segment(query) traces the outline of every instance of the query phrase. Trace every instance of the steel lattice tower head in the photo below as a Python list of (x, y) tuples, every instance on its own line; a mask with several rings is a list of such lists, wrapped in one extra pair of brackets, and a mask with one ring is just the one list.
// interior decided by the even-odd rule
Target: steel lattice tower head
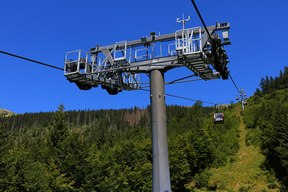
[(111, 45), (103, 46), (98, 46), (91, 48), (89, 52), (79, 50), (67, 52), (65, 59), (65, 63), (64, 74), (69, 81), (75, 83), (81, 90), (88, 90), (99, 85), (110, 94), (114, 95), (124, 90), (134, 90), (141, 89), (140, 74), (146, 74), (155, 69), (166, 71), (179, 67), (186, 67), (194, 74), (204, 80), (218, 79), (222, 76), (222, 79), (228, 79), (229, 72), (227, 66), (229, 61), (224, 46), (230, 44), (228, 32), (230, 28), (230, 23), (218, 23), (214, 26), (207, 27), (208, 32), (202, 27), (185, 28), (186, 23), (191, 18), (185, 19), (184, 15), (181, 21), (178, 17), (177, 22), (182, 23), (182, 29), (178, 30), (171, 34), (157, 35), (154, 31), (147, 37), (143, 37), (137, 40), (131, 41), (121, 41)]

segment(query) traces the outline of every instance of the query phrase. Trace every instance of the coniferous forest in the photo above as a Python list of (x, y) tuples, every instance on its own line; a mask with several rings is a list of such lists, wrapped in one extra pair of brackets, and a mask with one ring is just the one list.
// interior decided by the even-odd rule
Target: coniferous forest
[[(7, 192), (24, 191), (76, 191), (119, 192), (152, 191), (152, 160), (151, 129), (149, 113), (149, 106), (145, 109), (136, 108), (117, 110), (102, 110), (66, 111), (64, 106), (60, 105), (55, 112), (37, 113), (29, 113), (0, 118), (0, 191)], [(177, 106), (167, 106), (167, 119), (170, 169), (172, 192), (194, 191), (203, 188), (209, 191), (216, 191), (218, 187), (209, 185), (210, 169), (219, 167), (234, 161), (233, 157), (239, 149), (239, 127), (240, 119), (239, 114), (240, 108), (239, 103), (220, 110), (225, 113), (225, 124), (213, 124), (214, 107), (203, 107), (201, 102), (196, 102), (192, 107)], [(263, 168), (275, 173), (284, 189), (288, 184), (288, 71), (286, 66), (284, 70), (280, 72), (279, 77), (267, 77), (260, 82), (260, 87), (253, 96), (249, 98), (243, 116), (248, 132), (245, 144), (259, 146), (266, 159)]]
[[(135, 108), (127, 110), (72, 111), (64, 112), (64, 106), (60, 105), (56, 112), (50, 113), (27, 114), (17, 115), (1, 119), (1, 169), (0, 188), (4, 191), (107, 191), (151, 191), (152, 183), (151, 127), (148, 113), (149, 109), (141, 109)], [(214, 108), (205, 108), (199, 103), (192, 107), (169, 106), (167, 111), (169, 142), (169, 154), (171, 177), (171, 184), (174, 191), (189, 191), (185, 186), (193, 180), (196, 186), (206, 185), (208, 175), (206, 171), (209, 167), (223, 165), (238, 148), (237, 126), (239, 122), (232, 114), (228, 116), (225, 124), (213, 125), (212, 115)], [(224, 138), (229, 136), (229, 140)]]

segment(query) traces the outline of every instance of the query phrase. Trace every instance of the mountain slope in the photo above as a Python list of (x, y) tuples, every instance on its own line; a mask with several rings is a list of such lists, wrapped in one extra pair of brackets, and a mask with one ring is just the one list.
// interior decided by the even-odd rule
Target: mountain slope
[(13, 115), (14, 113), (10, 111), (4, 109), (0, 109), (0, 117), (8, 117)]
[(209, 182), (210, 186), (214, 186), (217, 187), (217, 191), (260, 191), (278, 191), (278, 185), (276, 181), (275, 177), (271, 176), (268, 172), (263, 170), (261, 167), (265, 159), (264, 155), (261, 152), (259, 147), (253, 146), (247, 146), (245, 142), (245, 138), (247, 133), (242, 117), (240, 117), (241, 121), (239, 128), (240, 134), (239, 143), (240, 141), (240, 148), (238, 152), (235, 156), (235, 161), (229, 163), (225, 166), (215, 169), (211, 169), (212, 176)]

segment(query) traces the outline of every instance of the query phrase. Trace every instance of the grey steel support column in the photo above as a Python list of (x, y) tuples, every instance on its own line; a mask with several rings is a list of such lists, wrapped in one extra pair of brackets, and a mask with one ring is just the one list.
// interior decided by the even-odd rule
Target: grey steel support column
[(154, 70), (150, 72), (150, 97), (151, 109), (152, 131), (152, 145), (153, 155), (152, 178), (152, 192), (171, 192), (170, 180), (170, 176), (168, 156), (167, 128), (166, 117), (166, 107), (164, 85), (164, 73), (159, 70)]

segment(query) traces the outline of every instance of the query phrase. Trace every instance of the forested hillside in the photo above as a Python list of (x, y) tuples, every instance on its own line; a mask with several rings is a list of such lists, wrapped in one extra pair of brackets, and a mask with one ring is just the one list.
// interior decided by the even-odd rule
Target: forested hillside
[(244, 122), (249, 129), (246, 139), (246, 143), (250, 145), (256, 145), (260, 146), (262, 151), (266, 158), (264, 165), (266, 169), (273, 171), (281, 182), (283, 186), (283, 191), (288, 191), (288, 181), (288, 67), (284, 67), (284, 72), (280, 71), (279, 77), (268, 77), (261, 79), (260, 88), (256, 90), (256, 92), (253, 97), (249, 98), (248, 103), (249, 103), (244, 113)]
[[(149, 109), (111, 110), (85, 111), (65, 111), (63, 105), (55, 112), (47, 113), (18, 115), (1, 119), (0, 134), (1, 158), (0, 175), (0, 191), (108, 191), (134, 191), (151, 191), (152, 184), (151, 127), (148, 113)], [(225, 124), (218, 124), (214, 125), (212, 117), (215, 110), (211, 108), (202, 107), (200, 102), (191, 107), (169, 106), (167, 112), (169, 143), (169, 156), (171, 176), (171, 183), (173, 191), (192, 191), (197, 188), (208, 187), (208, 182), (210, 175), (207, 170), (212, 167), (217, 167), (226, 164), (237, 151), (239, 147), (238, 133), (239, 119), (231, 111), (235, 109), (225, 109), (226, 116)]]
[[(0, 117), (0, 191), (8, 192), (23, 191), (78, 191), (117, 192), (151, 191), (152, 182), (151, 128), (150, 124), (149, 109), (141, 109), (137, 108), (117, 110), (65, 111), (61, 104), (56, 112), (14, 115)], [(222, 110), (225, 114), (225, 124), (214, 124), (212, 117), (216, 109), (209, 107), (203, 107), (199, 101), (193, 107), (167, 106), (167, 119), (169, 146), (169, 158), (172, 190), (176, 192), (195, 191), (232, 191), (236, 189), (240, 191), (248, 191), (256, 188), (260, 191), (273, 191), (280, 189), (287, 192), (288, 180), (288, 71), (287, 66), (277, 77), (267, 77), (261, 80), (260, 87), (253, 96), (249, 98), (243, 114), (243, 120), (248, 130), (246, 130), (240, 115), (240, 106), (236, 104)], [(243, 180), (244, 184), (239, 186), (239, 180)], [(259, 148), (264, 155), (260, 155)]]
[[(97, 123), (100, 121), (110, 122), (110, 128), (119, 129), (127, 128), (127, 126), (134, 126), (132, 125), (141, 121), (148, 121), (148, 115), (147, 110), (141, 110), (135, 107), (136, 108), (117, 110), (90, 110), (68, 111), (65, 112), (65, 123), (69, 126), (78, 126), (91, 125)], [(54, 112), (42, 112), (40, 113), (28, 113), (10, 116), (6, 118), (0, 118), (0, 123), (5, 125), (12, 129), (27, 128), (45, 127), (49, 125), (54, 116)]]
[(263, 96), (270, 93), (273, 93), (278, 90), (287, 90), (288, 88), (288, 67), (286, 66), (283, 71), (281, 69), (278, 77), (266, 76), (266, 77), (261, 79), (260, 84), (260, 88), (257, 88), (255, 93), (254, 96), (254, 97)]

